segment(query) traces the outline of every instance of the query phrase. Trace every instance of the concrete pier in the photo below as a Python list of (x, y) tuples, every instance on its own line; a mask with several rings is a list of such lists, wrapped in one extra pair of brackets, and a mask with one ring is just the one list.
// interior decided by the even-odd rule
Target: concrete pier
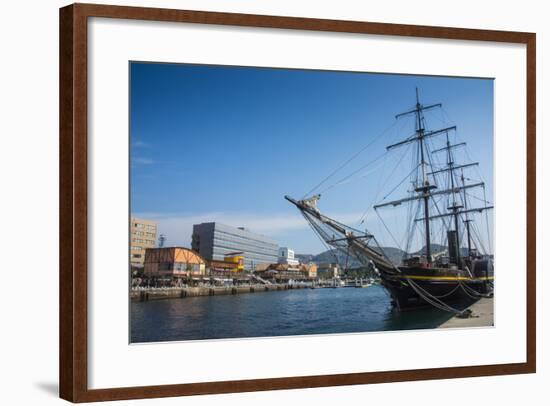
[(130, 293), (131, 300), (138, 301), (143, 301), (165, 299), (204, 296), (233, 295), (237, 294), (287, 290), (292, 289), (299, 289), (310, 288), (306, 285), (272, 284), (267, 285), (259, 284), (252, 285), (230, 286), (217, 286), (211, 287), (207, 286), (195, 287), (167, 288), (132, 289)]
[(472, 312), (471, 317), (465, 318), (453, 317), (441, 325), (440, 328), (451, 328), (474, 327), (479, 327), (494, 326), (494, 317), (493, 298), (481, 298), (469, 307)]

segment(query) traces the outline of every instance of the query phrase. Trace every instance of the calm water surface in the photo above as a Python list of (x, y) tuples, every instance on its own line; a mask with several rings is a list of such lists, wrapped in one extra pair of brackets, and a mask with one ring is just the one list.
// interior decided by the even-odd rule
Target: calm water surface
[(406, 312), (393, 311), (387, 291), (379, 285), (366, 288), (305, 289), (220, 296), (193, 297), (143, 302), (131, 302), (131, 343), (184, 340), (299, 335), (311, 334), (340, 333), (434, 328), (451, 317), (448, 313), (431, 308)]

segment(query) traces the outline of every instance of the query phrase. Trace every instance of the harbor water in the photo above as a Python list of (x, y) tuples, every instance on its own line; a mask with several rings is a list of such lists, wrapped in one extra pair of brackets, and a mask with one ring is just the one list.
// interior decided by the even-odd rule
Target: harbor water
[(407, 312), (400, 312), (392, 308), (391, 300), (386, 290), (377, 284), (366, 288), (336, 288), (289, 290), (235, 295), (192, 297), (140, 302), (131, 302), (130, 319), (131, 343), (211, 339), (261, 337), (317, 334), (422, 329), (436, 328), (452, 317), (449, 313), (429, 307)]

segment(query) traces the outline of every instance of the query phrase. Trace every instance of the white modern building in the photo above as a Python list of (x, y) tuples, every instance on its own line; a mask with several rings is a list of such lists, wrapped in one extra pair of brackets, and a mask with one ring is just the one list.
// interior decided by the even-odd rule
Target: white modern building
[(296, 266), (299, 265), (299, 261), (294, 257), (295, 254), (293, 250), (292, 250), (287, 247), (280, 247), (278, 251), (278, 263), (283, 264), (287, 264), (292, 266)]

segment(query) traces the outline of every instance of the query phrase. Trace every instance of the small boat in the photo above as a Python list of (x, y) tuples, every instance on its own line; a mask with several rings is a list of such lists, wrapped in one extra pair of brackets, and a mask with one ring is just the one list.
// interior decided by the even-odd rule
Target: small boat
[(358, 288), (367, 288), (373, 285), (373, 283), (369, 282), (365, 282), (367, 283), (361, 283), (356, 285), (355, 287)]

